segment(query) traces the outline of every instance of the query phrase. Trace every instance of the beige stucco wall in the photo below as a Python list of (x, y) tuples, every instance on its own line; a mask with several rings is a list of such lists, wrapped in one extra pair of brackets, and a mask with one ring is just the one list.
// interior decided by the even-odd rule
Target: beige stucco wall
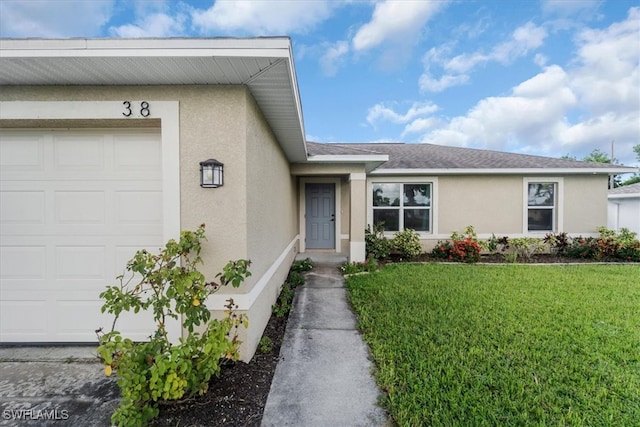
[(454, 231), (461, 231), (468, 225), (473, 225), (477, 233), (496, 233), (505, 234), (522, 232), (523, 216), (523, 182), (521, 176), (441, 176), (438, 180), (438, 194), (435, 207), (438, 211), (438, 234), (450, 235)]
[(564, 178), (564, 231), (568, 233), (575, 233), (580, 234), (595, 233), (597, 228), (601, 226), (607, 226), (607, 208), (608, 186), (608, 176), (604, 175), (585, 175), (583, 176), (569, 176)]
[[(596, 232), (597, 227), (606, 225), (607, 217), (607, 185), (608, 177), (604, 175), (558, 175), (551, 177), (542, 176), (502, 175), (489, 175), (487, 176), (440, 176), (436, 178), (425, 177), (425, 182), (434, 182), (436, 195), (434, 201), (434, 214), (437, 218), (434, 224), (434, 233), (421, 235), (422, 243), (426, 250), (431, 250), (437, 241), (448, 238), (453, 231), (463, 232), (467, 225), (472, 225), (481, 237), (490, 237), (492, 233), (511, 236), (536, 235), (527, 232), (525, 224), (525, 178), (535, 181), (557, 180), (562, 190), (556, 213), (561, 221), (557, 226), (559, 231), (564, 231), (576, 235), (587, 235)], [(389, 178), (390, 182), (403, 182), (402, 177), (393, 176)], [(375, 182), (385, 182), (385, 177), (375, 176)], [(407, 182), (416, 181), (416, 176), (406, 177)]]
[[(208, 240), (204, 243), (202, 254), (204, 263), (199, 269), (212, 281), (228, 260), (244, 258), (252, 261), (252, 276), (238, 289), (225, 289), (220, 293), (248, 293), (263, 276), (297, 234), (297, 205), (296, 182), (289, 172), (288, 162), (269, 127), (248, 90), (242, 86), (212, 86), (171, 86), (19, 87), (3, 86), (0, 95), (1, 101), (105, 101), (146, 100), (153, 107), (153, 101), (179, 101), (180, 205), (180, 229), (194, 229), (205, 222)], [(264, 291), (252, 306), (247, 308), (251, 317), (249, 331), (242, 331), (243, 359), (247, 360), (253, 353), (271, 311), (271, 307), (297, 249), (295, 245), (264, 286)], [(214, 189), (202, 189), (199, 184), (199, 162), (213, 157), (224, 164), (224, 186)], [(95, 126), (158, 126), (160, 120), (152, 119), (128, 120), (96, 121)], [(38, 126), (37, 121), (22, 125)], [(52, 126), (50, 121), (39, 126)]]
[[(247, 168), (246, 189), (247, 209), (246, 213), (247, 223), (247, 256), (252, 261), (251, 270), (254, 277), (262, 277), (297, 235), (298, 225), (297, 187), (296, 180), (289, 172), (289, 163), (252, 96), (247, 91), (246, 95), (247, 115)], [(262, 326), (249, 329), (242, 343), (252, 355), (271, 314), (271, 309), (287, 276), (289, 267), (299, 249), (297, 244), (285, 254), (285, 260), (269, 281), (251, 308), (249, 315), (250, 322)]]

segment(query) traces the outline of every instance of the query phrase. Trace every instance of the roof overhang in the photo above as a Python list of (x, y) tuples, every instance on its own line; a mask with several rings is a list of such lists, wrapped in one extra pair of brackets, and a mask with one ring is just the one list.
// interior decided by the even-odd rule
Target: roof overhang
[(317, 164), (364, 164), (366, 173), (370, 173), (389, 160), (389, 155), (315, 155), (313, 156), (309, 156), (306, 163)]
[(610, 194), (608, 195), (608, 199), (640, 199), (640, 193), (628, 193), (624, 194)]
[(120, 39), (0, 39), (0, 85), (247, 85), (290, 162), (303, 161), (307, 158), (305, 134), (302, 110), (290, 41), (288, 37), (239, 39), (225, 38)]
[(604, 167), (600, 168), (488, 168), (484, 169), (478, 168), (459, 169), (455, 168), (429, 169), (387, 169), (383, 168), (372, 171), (370, 175), (534, 175), (539, 176), (550, 175), (605, 175), (634, 173), (638, 169), (627, 167)]

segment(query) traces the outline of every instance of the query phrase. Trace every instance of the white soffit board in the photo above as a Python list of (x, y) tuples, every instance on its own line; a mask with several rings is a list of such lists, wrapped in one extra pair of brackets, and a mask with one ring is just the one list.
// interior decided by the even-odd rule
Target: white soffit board
[(34, 39), (0, 39), (0, 85), (246, 85), (252, 93), (290, 161), (306, 161), (305, 135), (301, 105), (289, 38), (227, 39), (75, 39), (54, 40)]

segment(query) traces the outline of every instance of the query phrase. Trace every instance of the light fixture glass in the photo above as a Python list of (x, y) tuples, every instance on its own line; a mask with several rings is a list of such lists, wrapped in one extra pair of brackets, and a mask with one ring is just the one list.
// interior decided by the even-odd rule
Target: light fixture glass
[(215, 188), (219, 187), (223, 185), (223, 163), (220, 162), (214, 159), (209, 159), (200, 163), (200, 183), (201, 187), (206, 188)]

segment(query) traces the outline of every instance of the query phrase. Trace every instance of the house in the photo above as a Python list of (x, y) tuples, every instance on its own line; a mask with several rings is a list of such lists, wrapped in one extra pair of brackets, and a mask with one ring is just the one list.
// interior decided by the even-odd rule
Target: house
[(640, 234), (640, 183), (633, 184), (619, 187), (609, 190), (608, 195), (608, 222), (607, 228), (615, 230), (619, 230), (622, 228), (626, 228), (633, 232)]
[[(634, 172), (631, 168), (487, 151), (419, 144), (319, 144), (307, 142), (290, 40), (285, 37), (241, 39), (9, 39), (0, 41), (0, 247), (0, 343), (31, 342), (95, 342), (95, 328), (110, 326), (110, 318), (100, 314), (98, 294), (122, 272), (126, 261), (138, 248), (156, 249), (185, 229), (193, 230), (205, 222), (208, 239), (202, 253), (205, 263), (201, 271), (211, 279), (229, 259), (250, 259), (252, 275), (239, 289), (224, 289), (205, 302), (215, 314), (222, 310), (230, 296), (250, 318), (241, 349), (243, 361), (252, 357), (293, 258), (300, 252), (327, 251), (347, 253), (351, 261), (365, 260), (365, 226), (383, 220), (389, 233), (406, 228), (418, 230), (425, 248), (470, 224), (481, 234), (540, 235), (550, 231), (588, 234), (605, 223), (608, 174)], [(222, 185), (215, 188), (201, 187), (199, 163), (212, 158), (224, 164)], [(119, 330), (134, 338), (146, 339), (150, 320), (125, 319)], [(181, 334), (179, 322), (165, 325), (174, 340)]]

